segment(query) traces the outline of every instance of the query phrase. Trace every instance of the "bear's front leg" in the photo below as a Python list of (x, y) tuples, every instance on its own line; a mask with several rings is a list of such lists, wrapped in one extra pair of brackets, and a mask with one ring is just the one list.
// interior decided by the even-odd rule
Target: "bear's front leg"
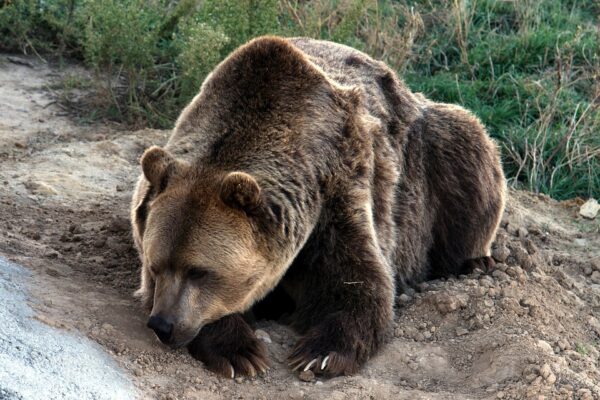
[(343, 218), (344, 225), (335, 227), (323, 237), (316, 238), (311, 245), (303, 250), (304, 256), (300, 255), (296, 276), (301, 280), (303, 298), (297, 300), (298, 305), (295, 323), (300, 330), (306, 332), (290, 356), (290, 366), (295, 370), (311, 370), (316, 373), (332, 376), (354, 374), (375, 353), (388, 336), (393, 319), (394, 284), (392, 274), (378, 247), (369, 224), (370, 214), (356, 210), (351, 217)]
[(238, 375), (254, 376), (258, 373), (263, 373), (268, 369), (269, 364), (265, 345), (255, 336), (251, 328), (240, 314), (232, 314), (203, 327), (194, 340), (187, 346), (191, 355), (204, 363), (209, 370), (226, 377), (233, 378)]

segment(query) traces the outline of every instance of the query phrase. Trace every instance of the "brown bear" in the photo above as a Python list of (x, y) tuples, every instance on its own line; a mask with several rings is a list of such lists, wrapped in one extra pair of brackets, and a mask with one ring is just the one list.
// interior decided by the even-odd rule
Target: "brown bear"
[(418, 281), (470, 272), (474, 266), (491, 267), (490, 247), (505, 205), (505, 181), (496, 147), (477, 118), (459, 106), (436, 103), (410, 91), (385, 64), (347, 46), (318, 40), (260, 37), (237, 49), (206, 78), (199, 93), (183, 111), (165, 148), (150, 147), (141, 158), (142, 173), (133, 197), (131, 215), (134, 238), (143, 263), (139, 296), (151, 312), (148, 324), (162, 342), (173, 347), (184, 346), (210, 369), (231, 378), (238, 374), (253, 375), (269, 367), (266, 351), (248, 324), (249, 313), (281, 315), (303, 335), (290, 356), (290, 366), (331, 376), (354, 373), (383, 345), (394, 317), (395, 296)]

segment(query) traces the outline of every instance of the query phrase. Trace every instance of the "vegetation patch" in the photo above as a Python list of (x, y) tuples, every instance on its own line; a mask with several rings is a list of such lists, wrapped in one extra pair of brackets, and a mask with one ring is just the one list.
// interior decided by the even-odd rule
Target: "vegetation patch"
[(479, 116), (502, 147), (505, 168), (510, 185), (548, 194), (556, 198), (600, 196), (600, 4), (593, 0), (530, 0), (516, 1), (494, 0), (308, 0), (4, 0), (0, 2), (0, 49), (36, 54), (42, 58), (76, 58), (84, 60), (97, 74), (96, 87), (88, 108), (99, 117), (110, 118), (132, 124), (170, 127), (183, 106), (194, 96), (208, 72), (237, 46), (258, 35), (308, 36), (347, 44), (385, 61), (399, 73), (411, 88), (435, 100), (462, 104)]

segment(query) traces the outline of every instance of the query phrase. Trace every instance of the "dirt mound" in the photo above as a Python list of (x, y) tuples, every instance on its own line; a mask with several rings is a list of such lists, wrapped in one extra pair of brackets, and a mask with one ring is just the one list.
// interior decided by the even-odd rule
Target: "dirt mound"
[[(448, 280), (427, 282), (399, 297), (393, 340), (358, 375), (327, 380), (291, 374), (285, 359), (297, 337), (287, 327), (264, 321), (257, 327), (270, 352), (273, 366), (265, 376), (252, 379), (225, 380), (212, 375), (183, 351), (173, 352), (162, 347), (145, 327), (146, 316), (131, 295), (138, 281), (139, 263), (132, 245), (128, 219), (130, 192), (138, 172), (137, 160), (146, 146), (165, 143), (169, 132), (150, 130), (123, 132), (104, 126), (81, 127), (64, 117), (43, 88), (56, 72), (44, 65), (33, 63), (34, 68), (8, 63), (0, 64), (0, 210), (0, 254), (30, 268), (33, 276), (30, 286), (37, 318), (49, 325), (82, 332), (108, 349), (147, 397), (206, 399), (230, 398), (355, 399), (413, 398), (418, 399), (514, 399), (531, 398), (600, 399), (599, 335), (600, 330), (600, 221), (579, 218), (577, 202), (556, 202), (544, 196), (512, 191), (493, 254), (499, 264), (489, 275), (481, 271)], [(18, 99), (16, 107), (8, 99)]]

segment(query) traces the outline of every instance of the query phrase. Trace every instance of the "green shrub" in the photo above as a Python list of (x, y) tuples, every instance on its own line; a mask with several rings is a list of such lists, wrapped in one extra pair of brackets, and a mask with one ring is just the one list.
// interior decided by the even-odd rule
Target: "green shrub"
[(199, 20), (204, 22), (213, 28), (223, 32), (229, 39), (228, 43), (223, 47), (222, 56), (225, 56), (235, 48), (249, 40), (257, 36), (268, 34), (274, 34), (278, 32), (278, 0), (204, 0), (201, 4), (198, 16)]
[(228, 45), (230, 40), (219, 28), (213, 29), (204, 23), (200, 22), (193, 18), (190, 18), (180, 24), (179, 30), (176, 35), (175, 41), (178, 52), (176, 61), (180, 74), (181, 94), (186, 98), (191, 98), (197, 93), (204, 78), (221, 59), (224, 47)]
[(76, 0), (56, 0), (52, 1), (30, 0), (5, 0), (0, 7), (0, 49), (13, 51), (18, 50), (25, 53), (32, 52), (39, 55), (37, 51), (46, 52), (53, 52), (60, 57), (68, 50), (77, 51), (77, 35), (78, 27), (75, 20)]
[(0, 48), (60, 56), (64, 54), (82, 58), (96, 71), (102, 85), (98, 87), (93, 108), (100, 115), (135, 123), (170, 127), (181, 109), (195, 94), (208, 72), (232, 50), (253, 37), (265, 34), (300, 35), (340, 42), (365, 51), (396, 69), (413, 90), (422, 92), (434, 100), (462, 104), (479, 116), (502, 148), (505, 170), (511, 185), (545, 193), (560, 199), (575, 196), (600, 196), (600, 33), (597, 28), (600, 5), (596, 0), (439, 0), (74, 0), (0, 0)]

